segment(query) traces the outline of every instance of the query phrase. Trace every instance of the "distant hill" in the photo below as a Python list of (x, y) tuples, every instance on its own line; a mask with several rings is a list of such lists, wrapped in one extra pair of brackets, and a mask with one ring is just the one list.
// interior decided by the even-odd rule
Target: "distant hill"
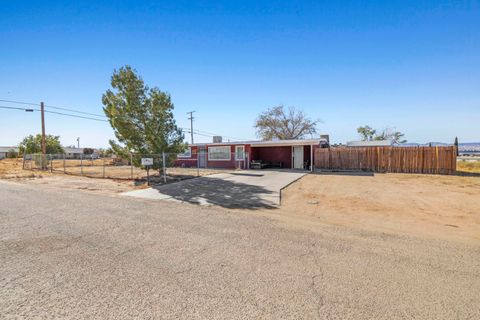
[[(480, 152), (480, 142), (471, 142), (467, 143), (459, 143), (459, 151), (464, 152)], [(418, 143), (413, 142), (411, 143), (400, 144), (403, 146), (411, 147), (420, 146), (430, 146), (428, 145), (435, 146), (450, 146), (454, 144), (448, 143), (438, 142), (422, 143), (424, 144)]]
[(459, 143), (459, 151), (462, 152), (471, 152), (480, 153), (480, 143), (474, 142), (470, 143)]
[(411, 147), (418, 146), (430, 146), (428, 145), (435, 146), (449, 146), (454, 144), (450, 144), (441, 142), (434, 142), (422, 143), (424, 144), (418, 143), (413, 142), (411, 143), (405, 143), (400, 145), (403, 146), (413, 146)]

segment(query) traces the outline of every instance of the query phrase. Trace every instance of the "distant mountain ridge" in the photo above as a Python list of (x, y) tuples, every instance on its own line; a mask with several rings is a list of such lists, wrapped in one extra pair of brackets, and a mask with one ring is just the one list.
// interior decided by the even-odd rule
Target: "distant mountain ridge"
[[(480, 142), (470, 142), (466, 143), (459, 143), (459, 151), (466, 152), (480, 152)], [(405, 143), (400, 145), (405, 146), (409, 146), (413, 147), (418, 146), (430, 146), (428, 145), (435, 146), (450, 146), (454, 144), (452, 143), (435, 142), (423, 143), (424, 144), (418, 143), (413, 142), (411, 143)]]

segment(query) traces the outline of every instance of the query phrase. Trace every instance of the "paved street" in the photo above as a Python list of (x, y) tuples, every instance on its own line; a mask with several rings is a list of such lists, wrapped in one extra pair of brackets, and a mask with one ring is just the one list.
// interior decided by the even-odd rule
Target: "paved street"
[(262, 214), (254, 210), (242, 211), (172, 202), (147, 200), (128, 197), (99, 195), (85, 192), (0, 182), (0, 313), (3, 318), (149, 319), (253, 319), (399, 319), (404, 318), (439, 319), (480, 319), (480, 249), (457, 243), (389, 235), (327, 225), (307, 229), (274, 218), (275, 209)]

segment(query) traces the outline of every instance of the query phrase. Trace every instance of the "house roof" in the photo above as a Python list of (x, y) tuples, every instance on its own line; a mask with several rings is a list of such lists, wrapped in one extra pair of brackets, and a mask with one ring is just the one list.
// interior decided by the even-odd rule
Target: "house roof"
[(65, 147), (64, 150), (65, 153), (70, 154), (83, 154), (84, 150), (84, 148), (77, 148)]
[(351, 141), (347, 142), (347, 146), (350, 147), (366, 147), (385, 146), (391, 146), (393, 145), (393, 141), (391, 140), (380, 140), (378, 141)]
[(238, 141), (232, 142), (210, 143), (199, 143), (193, 144), (190, 146), (206, 146), (204, 145), (213, 146), (238, 145), (249, 145), (252, 147), (260, 147), (283, 146), (306, 145), (319, 145), (322, 143), (328, 143), (327, 139), (320, 138), (322, 139), (305, 139), (285, 140), (281, 140), (259, 141), (258, 140), (252, 141)]
[(327, 143), (329, 142), (325, 139), (298, 139), (294, 140), (286, 140), (264, 141), (258, 141), (251, 143), (252, 148), (253, 147), (260, 147), (279, 146), (284, 146), (305, 145), (319, 145), (322, 143)]
[(20, 151), (19, 150), (18, 147), (14, 146), (0, 146), (0, 152), (4, 153), (5, 152), (11, 152), (9, 151), (14, 150), (16, 152)]

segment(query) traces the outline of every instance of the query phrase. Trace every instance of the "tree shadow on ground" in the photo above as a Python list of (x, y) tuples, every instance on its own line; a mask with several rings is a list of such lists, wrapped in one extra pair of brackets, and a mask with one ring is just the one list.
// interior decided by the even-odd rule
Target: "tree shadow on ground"
[(163, 195), (165, 195), (177, 200), (187, 202), (193, 204), (209, 204), (232, 209), (236, 208), (247, 209), (270, 209), (277, 208), (278, 194), (261, 186), (242, 183), (211, 177), (201, 177), (190, 179), (171, 184), (155, 186), (151, 187)]
[[(154, 174), (149, 177), (150, 185), (157, 185), (174, 183), (179, 182), (183, 180), (196, 178), (197, 176), (196, 175), (188, 174), (181, 174), (171, 175), (167, 174), (166, 177), (166, 181), (165, 183), (163, 175)], [(143, 177), (141, 178), (137, 178), (134, 182), (135, 186), (140, 186), (147, 185), (147, 177)]]

